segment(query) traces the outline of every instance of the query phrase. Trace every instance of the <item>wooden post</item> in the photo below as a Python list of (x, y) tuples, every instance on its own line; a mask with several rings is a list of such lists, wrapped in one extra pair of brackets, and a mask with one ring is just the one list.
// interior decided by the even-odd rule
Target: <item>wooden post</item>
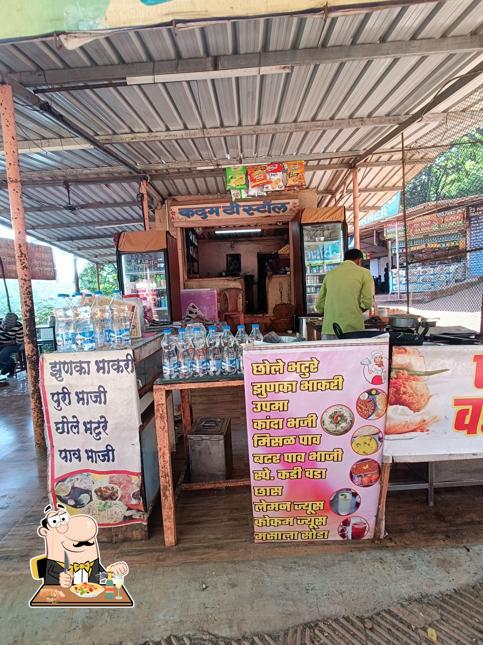
[(98, 263), (96, 263), (96, 272), (97, 288), (100, 292), (101, 289), (100, 282), (100, 268)]
[[(184, 228), (176, 228), (176, 239), (178, 260), (179, 268), (180, 284), (180, 288), (183, 289), (186, 281), (188, 277), (187, 274), (187, 265), (185, 249), (185, 233)], [(182, 316), (184, 313), (182, 311)]]
[(354, 237), (354, 248), (360, 249), (360, 239), (359, 216), (359, 189), (358, 172), (358, 168), (354, 167), (352, 170), (353, 199), (353, 215)]
[(149, 201), (147, 183), (148, 183), (146, 179), (142, 179), (140, 183), (141, 204), (143, 217), (144, 227), (146, 231), (150, 230), (149, 211)]
[(174, 547), (177, 543), (174, 499), (173, 478), (171, 460), (171, 452), (169, 436), (168, 417), (168, 400), (167, 391), (155, 385), (154, 384), (153, 390), (155, 409), (155, 420), (159, 468), (161, 505), (165, 546), (170, 547)]
[(376, 519), (375, 534), (374, 538), (376, 541), (384, 539), (385, 523), (385, 509), (388, 489), (391, 466), (390, 462), (382, 464), (381, 481), (381, 485)]
[(0, 116), (4, 146), (8, 192), (9, 198), (12, 228), (14, 233), (14, 241), (16, 264), (24, 331), (24, 343), (27, 368), (27, 376), (32, 414), (35, 445), (40, 449), (45, 449), (44, 426), (44, 421), (39, 382), (39, 358), (36, 334), (35, 316), (28, 245), (26, 238), (26, 231), (24, 207), (23, 202), (13, 95), (11, 85), (2, 84), (0, 88)]
[(188, 436), (191, 431), (192, 423), (192, 416), (190, 402), (190, 391), (185, 389), (180, 389), (182, 425), (183, 429), (184, 449), (186, 458), (188, 458), (189, 451), (188, 440)]

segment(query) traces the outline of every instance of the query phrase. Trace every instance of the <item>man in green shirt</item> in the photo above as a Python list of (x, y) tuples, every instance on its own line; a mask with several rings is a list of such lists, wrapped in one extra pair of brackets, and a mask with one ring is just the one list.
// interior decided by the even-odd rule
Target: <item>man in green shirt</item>
[(363, 312), (369, 310), (373, 302), (374, 282), (370, 271), (362, 267), (363, 253), (358, 249), (352, 249), (346, 252), (343, 263), (326, 275), (316, 302), (315, 309), (324, 316), (322, 332), (324, 336), (334, 336), (333, 323), (337, 322), (345, 333), (364, 330), (364, 323)]

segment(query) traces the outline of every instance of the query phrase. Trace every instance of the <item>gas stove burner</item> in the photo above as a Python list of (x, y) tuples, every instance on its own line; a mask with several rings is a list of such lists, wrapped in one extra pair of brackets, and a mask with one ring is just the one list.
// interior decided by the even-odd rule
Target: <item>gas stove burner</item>
[(387, 331), (389, 332), (391, 345), (401, 346), (404, 345), (422, 345), (424, 342), (430, 326), (426, 323), (418, 329), (401, 328), (392, 326), (387, 327)]
[(405, 330), (387, 328), (390, 336), (390, 341), (391, 345), (401, 346), (404, 345), (422, 345), (424, 342), (426, 334), (421, 333), (421, 334), (413, 330)]

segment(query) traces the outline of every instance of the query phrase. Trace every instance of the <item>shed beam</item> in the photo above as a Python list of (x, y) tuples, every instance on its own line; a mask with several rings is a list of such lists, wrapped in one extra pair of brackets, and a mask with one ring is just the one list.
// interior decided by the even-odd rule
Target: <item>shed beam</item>
[(220, 78), (228, 78), (241, 75), (273, 73), (284, 67), (289, 68), (385, 58), (395, 58), (471, 52), (483, 48), (483, 33), (460, 36), (352, 45), (231, 55), (139, 63), (93, 66), (77, 68), (19, 72), (8, 76), (28, 87), (49, 86), (110, 81), (126, 81), (131, 84)]
[[(403, 190), (403, 186), (381, 186), (358, 187), (358, 193), (381, 193), (394, 192), (398, 192)], [(349, 187), (346, 192), (352, 192)]]
[[(63, 212), (72, 214), (78, 211), (91, 210), (124, 208), (138, 206), (137, 202), (133, 200), (129, 201), (109, 203), (101, 202), (94, 202), (76, 205), (72, 208), (62, 205), (55, 204), (36, 207), (29, 207), (24, 209), (26, 214), (34, 214), (46, 212)], [(0, 209), (0, 216), (8, 216), (10, 211), (7, 209)], [(83, 224), (72, 223), (74, 226)], [(85, 224), (93, 224), (91, 222)], [(31, 230), (32, 226), (28, 226)]]
[(115, 247), (113, 243), (111, 245), (99, 244), (88, 244), (84, 246), (72, 246), (75, 250), (80, 252), (84, 251), (88, 252), (93, 251), (104, 252), (108, 253), (111, 252), (115, 252)]
[[(243, 126), (160, 131), (111, 135), (100, 135), (95, 138), (99, 145), (117, 145), (137, 143), (188, 140), (207, 138), (270, 135), (288, 133), (301, 133), (330, 130), (352, 129), (366, 127), (384, 127), (398, 125), (405, 122), (411, 115), (399, 115), (364, 117), (341, 119), (332, 119), (316, 121), (283, 123)], [(56, 152), (73, 151), (94, 148), (93, 144), (76, 137), (66, 138), (43, 139), (19, 142), (19, 152), (23, 154), (35, 154), (47, 152)], [(448, 113), (433, 113), (422, 116), (420, 122), (428, 123), (444, 121), (454, 115), (467, 115), (463, 112), (450, 112)], [(0, 155), (4, 150), (0, 149)]]
[[(68, 181), (70, 185), (84, 184), (134, 183), (137, 178), (127, 174), (122, 167), (104, 167), (102, 168), (89, 168), (43, 171), (27, 171), (22, 174), (24, 186), (49, 185), (58, 185)], [(184, 171), (178, 172), (172, 171), (168, 172), (150, 171), (148, 166), (149, 178), (151, 182), (156, 181), (165, 181), (187, 179), (224, 178), (225, 174), (224, 168), (213, 167), (212, 169), (200, 170), (193, 166), (193, 162), (188, 162), (192, 167)], [(322, 171), (328, 171), (349, 169), (352, 164), (340, 162), (336, 163), (316, 164), (305, 167), (307, 173)], [(397, 167), (401, 165), (401, 160), (363, 162), (358, 166), (362, 168)], [(427, 157), (406, 160), (406, 165), (423, 166), (433, 162), (435, 157)], [(0, 189), (5, 186), (6, 179), (4, 174), (0, 173)], [(258, 159), (258, 163), (268, 162), (274, 159)], [(298, 159), (303, 159), (305, 155), (299, 155)], [(197, 165), (204, 163), (200, 161)], [(316, 155), (319, 160), (320, 155)]]
[(134, 220), (107, 221), (102, 224), (90, 222), (84, 222), (78, 221), (62, 224), (53, 224), (44, 223), (31, 225), (27, 224), (28, 231), (53, 230), (60, 230), (64, 229), (90, 227), (97, 229), (105, 227), (106, 229), (109, 228), (121, 227), (125, 226), (142, 225), (141, 219)]
[(112, 238), (113, 232), (108, 233), (101, 233), (97, 234), (93, 233), (88, 235), (72, 237), (72, 235), (68, 237), (55, 238), (52, 241), (53, 244), (60, 242), (60, 243), (69, 242), (74, 244), (79, 241), (85, 240), (98, 239), (107, 239)]

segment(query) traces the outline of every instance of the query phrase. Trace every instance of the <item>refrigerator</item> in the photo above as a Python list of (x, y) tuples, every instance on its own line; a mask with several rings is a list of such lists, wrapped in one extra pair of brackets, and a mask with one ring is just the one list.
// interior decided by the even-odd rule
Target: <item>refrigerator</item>
[(316, 300), (326, 274), (332, 269), (342, 263), (347, 244), (347, 238), (345, 222), (302, 223), (301, 228), (303, 279), (304, 309), (304, 315), (318, 315), (315, 309)]
[(152, 311), (154, 319), (161, 322), (169, 322), (180, 319), (180, 296), (179, 273), (175, 240), (168, 233), (160, 231), (123, 232), (119, 237), (117, 245), (117, 263), (120, 288), (125, 296), (134, 296), (141, 299), (144, 305), (149, 307)]

